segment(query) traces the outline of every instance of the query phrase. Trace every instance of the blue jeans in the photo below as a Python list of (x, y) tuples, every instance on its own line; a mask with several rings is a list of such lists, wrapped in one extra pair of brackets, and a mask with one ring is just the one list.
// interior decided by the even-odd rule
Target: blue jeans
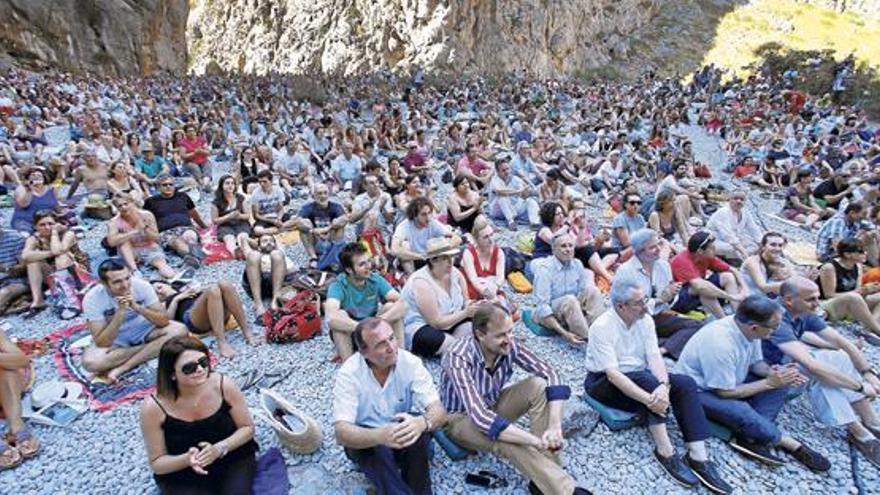
[[(712, 391), (700, 391), (699, 397), (708, 418), (733, 430), (735, 436), (744, 438), (761, 444), (772, 445), (778, 444), (782, 435), (775, 423), (776, 418), (784, 405), (790, 387), (786, 386), (757, 394), (742, 400), (722, 398)], [(745, 383), (760, 380), (758, 376), (749, 373)]]
[[(695, 442), (705, 440), (708, 436), (708, 421), (698, 398), (698, 389), (693, 379), (686, 375), (669, 373), (670, 386), (669, 395), (671, 408), (684, 438), (685, 442)], [(610, 407), (630, 412), (647, 411), (649, 425), (666, 423), (667, 418), (648, 411), (645, 405), (625, 395), (607, 379), (607, 374), (589, 372), (585, 380), (585, 391), (596, 400)], [(651, 392), (659, 386), (659, 382), (649, 369), (625, 373), (624, 374), (644, 391)]]

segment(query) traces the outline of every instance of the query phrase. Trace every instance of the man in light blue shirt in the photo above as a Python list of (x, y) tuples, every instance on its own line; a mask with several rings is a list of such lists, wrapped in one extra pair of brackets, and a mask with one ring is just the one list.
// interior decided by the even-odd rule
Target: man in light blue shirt
[(770, 338), (782, 320), (783, 311), (779, 304), (762, 295), (753, 295), (746, 298), (738, 307), (735, 315), (711, 322), (700, 330), (686, 345), (679, 359), (676, 370), (693, 378), (700, 390), (699, 397), (708, 418), (725, 426), (734, 432), (730, 447), (746, 455), (771, 465), (780, 465), (783, 461), (771, 451), (772, 446), (780, 448), (814, 471), (827, 471), (831, 464), (822, 455), (795, 439), (782, 433), (775, 421), (784, 404), (789, 388), (805, 385), (808, 379), (801, 373), (797, 364), (770, 367), (763, 359), (761, 341)]
[(345, 361), (336, 376), (333, 399), (334, 427), (337, 441), (345, 448), (346, 455), (355, 462), (376, 487), (379, 493), (396, 494), (409, 493), (427, 495), (432, 494), (429, 468), (428, 449), (431, 432), (445, 423), (445, 412), (432, 378), (419, 358), (400, 348), (390, 325), (382, 319), (371, 317), (360, 322), (353, 333), (359, 351)]
[(351, 183), (351, 189), (355, 192), (359, 192), (363, 163), (362, 159), (359, 156), (352, 154), (353, 148), (351, 143), (346, 142), (342, 145), (343, 153), (335, 158), (332, 162), (331, 167), (334, 178), (342, 189), (347, 183)]
[(532, 262), (532, 271), (534, 275), (534, 292), (537, 306), (533, 317), (536, 323), (554, 330), (571, 343), (577, 345), (582, 344), (587, 337), (589, 325), (605, 310), (603, 296), (593, 282), (592, 272), (588, 273), (579, 260), (574, 258), (574, 237), (565, 231), (553, 238), (553, 255)]
[(614, 276), (614, 282), (631, 281), (636, 282), (648, 298), (648, 312), (652, 316), (659, 341), (661, 353), (677, 360), (687, 341), (703, 326), (699, 320), (683, 317), (669, 308), (681, 288), (681, 283), (674, 282), (669, 261), (660, 258), (660, 238), (657, 232), (647, 227), (631, 233), (630, 240), (634, 256), (620, 266)]

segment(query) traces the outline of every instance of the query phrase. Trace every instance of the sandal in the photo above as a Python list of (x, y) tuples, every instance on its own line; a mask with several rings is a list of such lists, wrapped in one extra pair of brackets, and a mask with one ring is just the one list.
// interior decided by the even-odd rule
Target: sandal
[(16, 434), (8, 433), (6, 438), (11, 441), (23, 459), (28, 459), (34, 457), (40, 452), (41, 445), (38, 439), (33, 436), (31, 429), (27, 426), (26, 426)]
[(11, 469), (17, 466), (23, 462), (23, 458), (19, 451), (11, 446), (4, 440), (0, 439), (0, 471)]
[(28, 320), (33, 318), (39, 314), (43, 311), (48, 307), (46, 304), (41, 306), (33, 306), (28, 309), (22, 316), (23, 319)]

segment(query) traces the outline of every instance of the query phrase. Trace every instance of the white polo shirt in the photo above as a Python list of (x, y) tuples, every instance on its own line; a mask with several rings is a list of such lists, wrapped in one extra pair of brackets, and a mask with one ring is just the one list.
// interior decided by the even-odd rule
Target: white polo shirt
[(686, 343), (674, 371), (690, 376), (702, 390), (732, 390), (744, 382), (752, 365), (763, 360), (760, 340), (748, 341), (734, 320), (734, 316), (729, 316), (720, 320), (716, 320), (704, 326)]
[(646, 315), (628, 328), (613, 307), (607, 310), (594, 321), (589, 330), (589, 338), (587, 342), (586, 363), (588, 371), (601, 373), (610, 368), (615, 368), (624, 373), (643, 370), (647, 368), (647, 357), (653, 355), (660, 356), (658, 342), (653, 319)]
[(419, 358), (404, 349), (399, 349), (397, 363), (387, 378), (384, 386), (379, 384), (364, 357), (358, 351), (344, 362), (336, 376), (333, 395), (334, 421), (343, 421), (363, 427), (374, 428), (386, 426), (397, 413), (420, 413), (425, 411), (428, 405), (441, 400), (431, 376)]

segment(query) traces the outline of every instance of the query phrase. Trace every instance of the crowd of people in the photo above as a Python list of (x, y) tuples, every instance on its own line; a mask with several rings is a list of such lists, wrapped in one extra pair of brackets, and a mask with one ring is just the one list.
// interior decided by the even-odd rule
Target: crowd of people
[[(645, 414), (656, 461), (677, 483), (731, 494), (732, 482), (713, 462), (706, 442), (712, 421), (732, 431), (731, 448), (771, 466), (784, 462), (782, 452), (817, 473), (832, 467), (820, 450), (782, 431), (775, 420), (795, 391), (805, 390), (817, 421), (847, 430), (847, 438), (871, 463), (880, 466), (880, 421), (871, 403), (880, 393), (880, 377), (858, 342), (830, 324), (852, 319), (871, 346), (880, 341), (880, 278), (878, 274), (880, 134), (860, 111), (810, 97), (768, 74), (738, 80), (710, 65), (686, 81), (647, 74), (632, 82), (615, 84), (511, 77), (490, 83), (477, 78), (441, 85), (384, 74), (341, 82), (326, 80), (321, 100), (299, 98), (292, 80), (281, 75), (116, 79), (11, 70), (0, 78), (0, 177), (12, 211), (9, 227), (0, 231), (0, 311), (32, 318), (52, 305), (43, 294), (59, 273), (96, 278), (83, 294), (80, 309), (93, 338), (81, 361), (96, 379), (115, 384), (130, 370), (158, 356), (157, 391), (140, 408), (149, 465), (163, 493), (247, 493), (256, 468), (253, 420), (237, 384), (212, 371), (209, 350), (198, 337), (213, 335), (222, 359), (237, 356), (228, 331), (238, 327), (248, 345), (262, 345), (263, 313), (280, 308), (293, 278), (307, 270), (337, 271), (321, 309), (340, 365), (331, 396), (336, 441), (382, 493), (432, 493), (428, 441), (438, 431), (465, 449), (502, 456), (528, 480), (530, 493), (589, 494), (564, 468), (563, 408), (572, 391), (555, 370), (556, 355), (538, 355), (513, 334), (518, 321), (556, 336), (585, 353), (583, 392), (607, 407)], [(0, 411), (7, 417), (7, 435), (0, 442), (0, 469), (12, 468), (39, 452), (39, 442), (21, 418), (20, 400), (29, 382), (31, 362), (0, 330)], [(777, 195), (782, 204), (774, 225), (794, 223), (815, 236), (815, 267), (786, 256), (787, 236), (766, 227), (771, 212), (754, 212), (746, 203), (755, 194)], [(244, 269), (214, 284), (194, 282), (205, 263), (207, 238), (216, 239)], [(697, 123), (726, 143), (725, 163), (698, 164), (684, 128)], [(666, 427), (674, 416), (687, 448), (679, 455)], [(84, 236), (101, 236), (99, 252), (86, 253), (78, 246)], [(440, 375), (427, 371), (430, 359), (439, 363)], [(516, 367), (528, 377), (513, 381)]]

